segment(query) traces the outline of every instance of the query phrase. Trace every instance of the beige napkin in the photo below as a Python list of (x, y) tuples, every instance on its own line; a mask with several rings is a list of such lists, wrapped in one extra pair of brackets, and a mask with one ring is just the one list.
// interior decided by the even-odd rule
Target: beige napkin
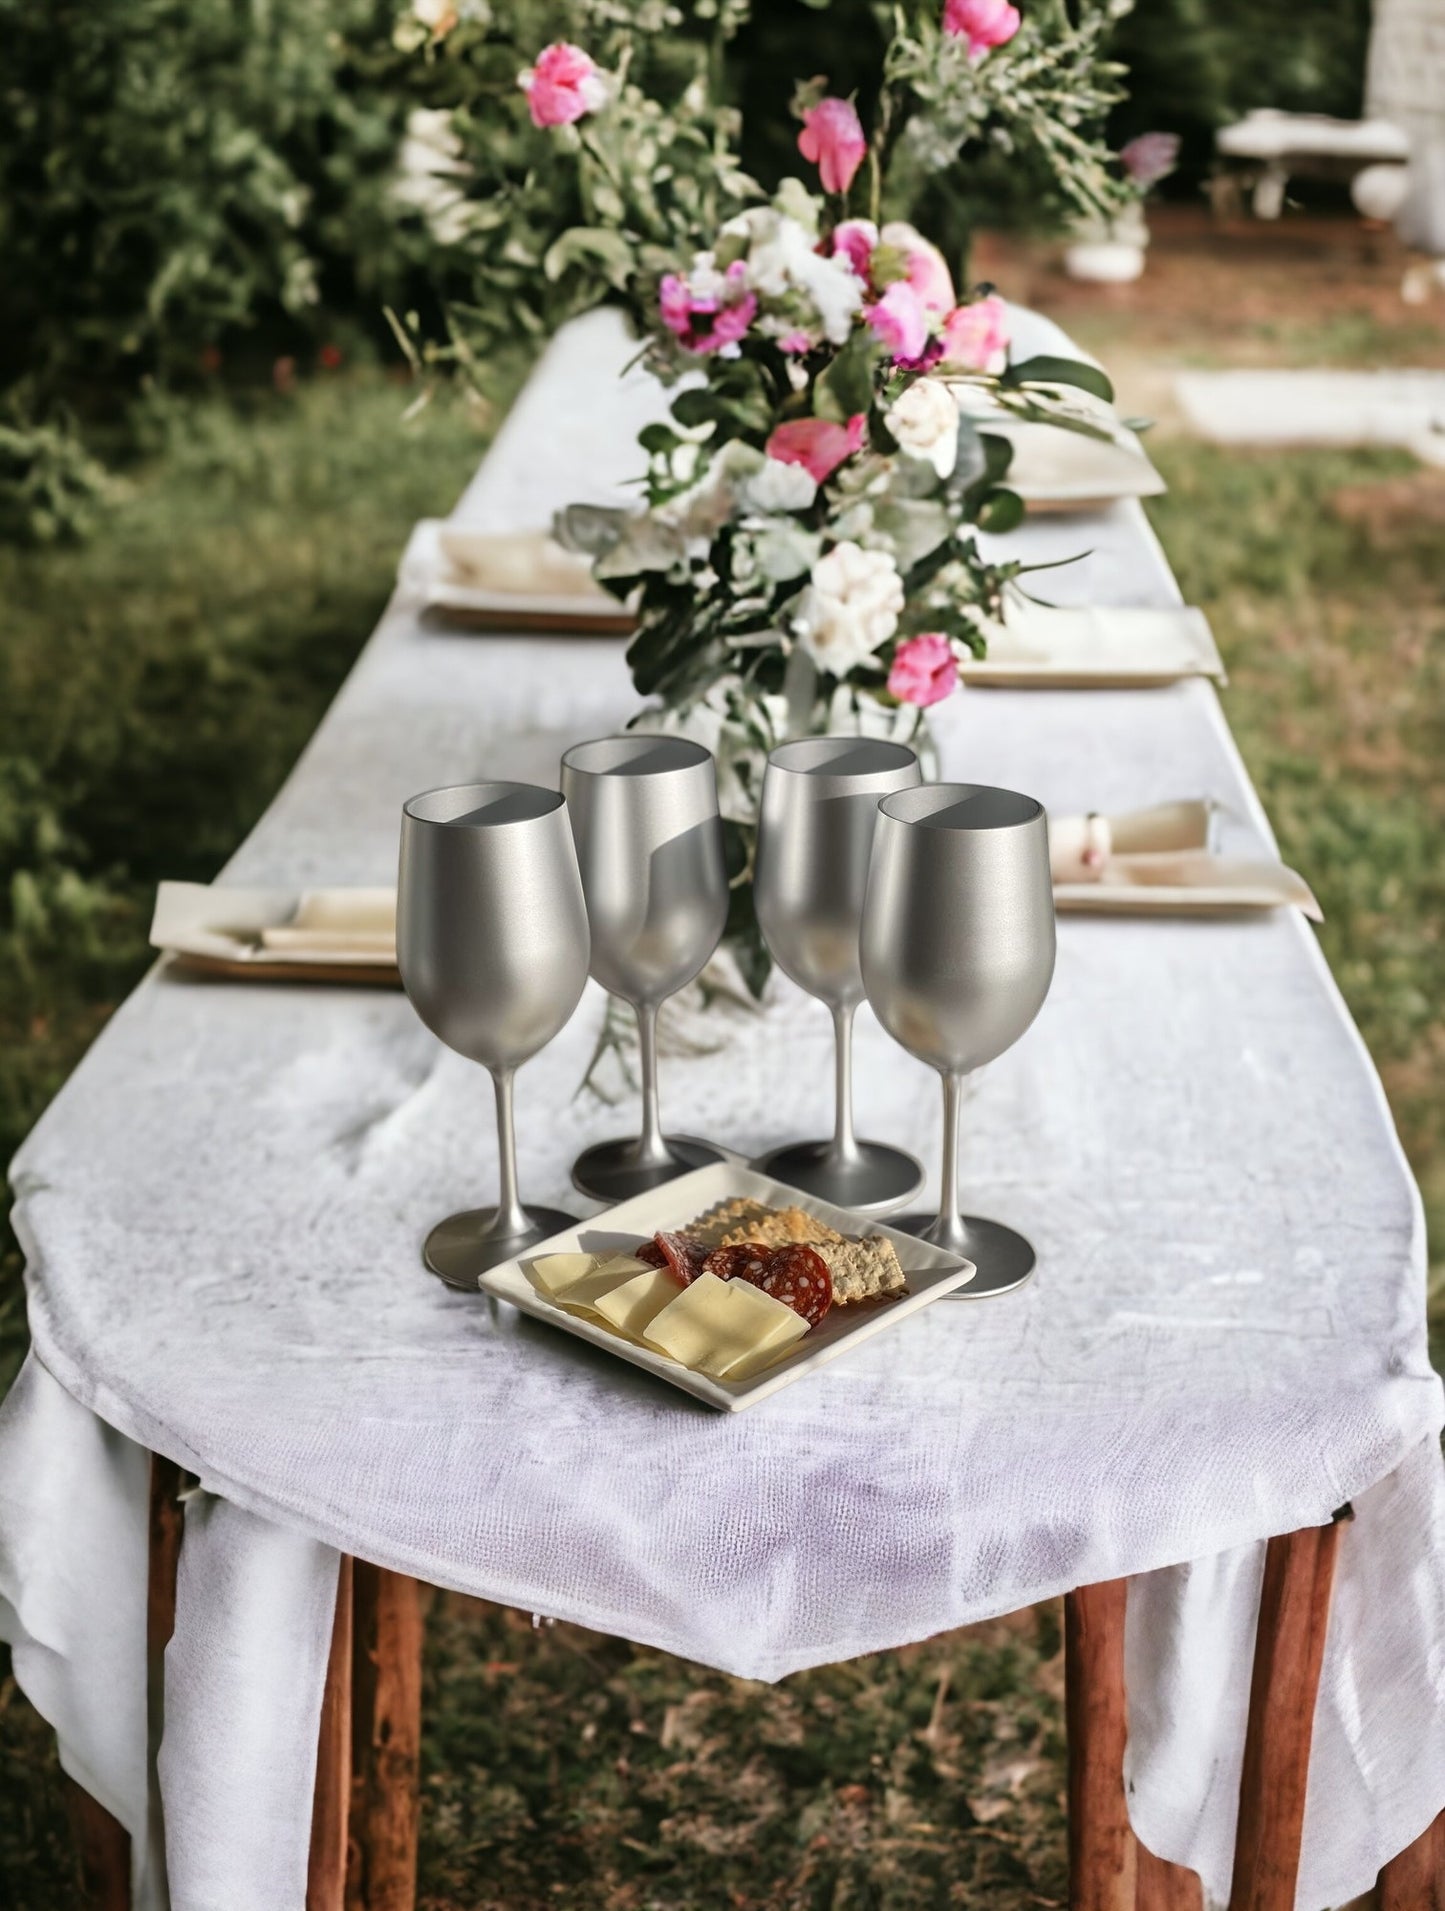
[(1004, 622), (989, 627), (987, 657), (963, 663), (960, 674), (965, 682), (979, 684), (1101, 687), (1161, 684), (1196, 675), (1225, 681), (1224, 667), (1204, 613), (1194, 607), (1051, 607), (1016, 596), (1007, 603)]
[(590, 559), (584, 554), (566, 550), (545, 532), (483, 533), (443, 525), (437, 534), (440, 548), (455, 579), (473, 588), (518, 597), (601, 599), (615, 610), (617, 603), (601, 590), (592, 576)]
[(1208, 847), (1214, 806), (1204, 801), (1171, 803), (1113, 815), (1049, 816), (1050, 858), (1057, 906), (1079, 910), (1126, 907), (1168, 911), (1295, 906), (1313, 921), (1323, 919), (1317, 901), (1302, 877), (1278, 861), (1221, 854)]
[(365, 954), (380, 960), (395, 960), (396, 938), (396, 898), (394, 889), (326, 889), (304, 893), (290, 922), (261, 928), (259, 941), (267, 951), (290, 953), (305, 952), (330, 955)]
[(263, 969), (344, 966), (373, 971), (395, 965), (395, 891), (391, 888), (322, 888), (297, 896), (295, 889), (176, 883), (160, 884), (150, 934), (151, 945), (164, 952), (243, 969), (250, 964)]

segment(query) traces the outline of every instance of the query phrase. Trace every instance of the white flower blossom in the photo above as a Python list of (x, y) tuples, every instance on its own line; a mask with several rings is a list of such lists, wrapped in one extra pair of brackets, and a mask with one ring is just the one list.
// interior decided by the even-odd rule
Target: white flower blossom
[(894, 633), (904, 602), (903, 583), (890, 553), (866, 550), (849, 540), (836, 545), (813, 565), (809, 585), (799, 598), (794, 614), (794, 629), (804, 649), (820, 669), (839, 677), (868, 662)]
[(759, 472), (741, 486), (741, 499), (746, 509), (765, 515), (805, 510), (813, 504), (817, 490), (817, 482), (804, 466), (768, 457)]
[[(782, 302), (800, 292), (812, 305), (821, 331), (834, 345), (846, 342), (863, 300), (863, 290), (842, 258), (824, 258), (814, 248), (814, 239), (798, 221), (765, 206), (738, 215), (724, 225), (723, 233), (748, 239), (747, 284), (763, 301)], [(796, 319), (785, 315), (764, 323), (763, 329), (786, 332), (796, 328)]]
[(885, 424), (904, 452), (931, 464), (940, 478), (947, 478), (954, 469), (957, 457), (959, 430), (958, 407), (949, 389), (938, 380), (923, 377), (907, 388), (885, 414)]

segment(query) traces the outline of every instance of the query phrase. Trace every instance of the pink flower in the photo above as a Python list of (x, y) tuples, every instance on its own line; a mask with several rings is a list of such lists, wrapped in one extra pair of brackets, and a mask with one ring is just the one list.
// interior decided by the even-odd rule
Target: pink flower
[(866, 415), (858, 412), (845, 425), (819, 418), (807, 418), (787, 422), (776, 426), (765, 444), (766, 456), (779, 462), (803, 466), (818, 484), (822, 484), (849, 457), (859, 450), (866, 434)]
[(864, 311), (865, 320), (895, 360), (906, 362), (920, 360), (928, 343), (928, 326), (924, 308), (913, 286), (905, 279), (890, 284), (880, 299)]
[(852, 273), (866, 285), (868, 281), (872, 254), (879, 241), (879, 230), (871, 220), (858, 218), (842, 221), (835, 227), (831, 236), (831, 256), (845, 258)]
[(518, 77), (518, 84), (527, 95), (532, 122), (539, 128), (573, 123), (605, 105), (609, 96), (606, 82), (594, 61), (579, 46), (559, 41), (542, 50), (532, 68), (524, 70)]
[(957, 664), (949, 640), (942, 633), (930, 632), (903, 640), (897, 645), (887, 683), (888, 691), (900, 701), (924, 707), (937, 703), (950, 695), (958, 684)]
[(796, 329), (783, 335), (778, 341), (779, 350), (790, 356), (803, 356), (812, 350), (818, 341), (806, 330)]
[(699, 353), (734, 350), (747, 331), (757, 310), (757, 297), (746, 288), (746, 264), (738, 259), (721, 276), (710, 270), (699, 287), (677, 274), (666, 274), (659, 286), (659, 312), (665, 326), (676, 335), (687, 350)]
[(991, 294), (984, 298), (956, 307), (945, 320), (942, 333), (944, 365), (988, 373), (1000, 372), (1006, 364), (1009, 339), (1007, 309), (1001, 297)]
[(1008, 43), (1018, 31), (1021, 23), (1019, 11), (1007, 0), (946, 0), (943, 19), (944, 30), (953, 36), (967, 39), (970, 58), (976, 60), (993, 48)]
[(1121, 147), (1118, 157), (1127, 175), (1141, 190), (1146, 191), (1170, 173), (1176, 165), (1181, 142), (1178, 135), (1165, 132), (1145, 132)]
[(866, 152), (866, 142), (857, 112), (849, 100), (827, 96), (803, 114), (803, 128), (798, 137), (798, 149), (804, 157), (818, 166), (824, 191), (845, 194)]
[(901, 251), (907, 260), (908, 280), (926, 311), (941, 314), (950, 311), (955, 303), (955, 293), (951, 276), (941, 251), (907, 222), (891, 222), (882, 229), (880, 237), (883, 244)]

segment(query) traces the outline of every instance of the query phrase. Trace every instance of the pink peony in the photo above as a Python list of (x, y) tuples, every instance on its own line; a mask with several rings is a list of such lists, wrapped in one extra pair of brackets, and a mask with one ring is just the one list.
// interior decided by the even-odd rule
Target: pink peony
[(880, 237), (883, 244), (902, 252), (907, 260), (908, 280), (926, 311), (941, 314), (951, 311), (955, 303), (955, 294), (951, 275), (943, 256), (936, 246), (907, 222), (891, 222), (882, 229)]
[(929, 340), (927, 317), (917, 293), (908, 281), (902, 280), (889, 285), (880, 299), (864, 310), (865, 320), (895, 360), (907, 363), (921, 359)]
[(872, 254), (879, 241), (879, 230), (871, 220), (856, 218), (840, 222), (834, 229), (831, 238), (831, 256), (845, 258), (851, 272), (866, 285), (869, 279)]
[(518, 83), (526, 94), (533, 124), (540, 128), (573, 123), (605, 105), (609, 96), (606, 82), (594, 61), (579, 46), (559, 41), (542, 50), (533, 67), (520, 73)]
[(902, 640), (897, 646), (887, 682), (888, 691), (901, 701), (919, 706), (930, 706), (949, 696), (958, 685), (957, 665), (949, 640), (942, 633), (931, 632)]
[(659, 288), (659, 312), (665, 326), (677, 337), (687, 350), (703, 354), (735, 348), (747, 331), (757, 310), (757, 297), (746, 288), (746, 266), (742, 260), (735, 261), (717, 283), (719, 289), (700, 292), (685, 278), (675, 274), (664, 275)]
[(1021, 23), (1019, 11), (1007, 0), (946, 0), (943, 19), (944, 30), (953, 36), (967, 39), (970, 58), (976, 60), (993, 48), (1008, 43), (1018, 31)]
[(807, 418), (787, 422), (776, 426), (765, 444), (766, 456), (779, 462), (803, 466), (818, 484), (822, 484), (849, 457), (860, 449), (866, 434), (866, 415), (858, 412), (845, 425), (819, 418)]
[(824, 191), (846, 193), (866, 152), (866, 142), (857, 112), (849, 100), (827, 96), (803, 114), (803, 128), (798, 137), (798, 149), (804, 157), (818, 166)]
[(1009, 341), (1007, 309), (1001, 297), (991, 294), (981, 299), (956, 307), (945, 320), (942, 334), (944, 366), (996, 374), (1006, 366)]

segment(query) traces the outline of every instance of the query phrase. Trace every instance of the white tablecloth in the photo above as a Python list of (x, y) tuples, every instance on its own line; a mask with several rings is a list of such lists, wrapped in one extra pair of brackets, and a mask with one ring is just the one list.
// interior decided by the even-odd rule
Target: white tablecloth
[[(1209, 922), (1061, 921), (1055, 987), (1033, 1031), (975, 1084), (965, 1121), (969, 1205), (1025, 1228), (1041, 1250), (1037, 1281), (1007, 1300), (942, 1306), (741, 1417), (713, 1417), (636, 1373), (492, 1304), (451, 1294), (421, 1272), (417, 1246), (428, 1224), (493, 1187), (491, 1093), (482, 1072), (438, 1047), (398, 994), (223, 985), (153, 974), (124, 1005), (23, 1149), (15, 1168), (36, 1352), (0, 1423), (0, 1618), (25, 1688), (57, 1726), (68, 1764), (140, 1837), (147, 1813), (140, 1636), (142, 1443), (195, 1470), (159, 1768), (176, 1911), (298, 1910), (335, 1547), (480, 1596), (570, 1619), (764, 1680), (1020, 1607), (1080, 1583), (1131, 1573), (1131, 1811), (1146, 1843), (1226, 1891), (1263, 1540), (1355, 1502), (1328, 1640), (1298, 1902), (1307, 1911), (1352, 1896), (1445, 1805), (1445, 1495), (1437, 1446), (1442, 1390), (1425, 1357), (1422, 1217), (1374, 1072), (1301, 918)], [(227, 871), (236, 882), (385, 882), (393, 876), (399, 805), (416, 788), (483, 775), (552, 778), (563, 745), (621, 724), (635, 702), (615, 641), (476, 638), (426, 631), (402, 590), (282, 793)], [(968, 692), (938, 719), (944, 774), (1013, 785), (1072, 812), (1207, 794), (1225, 802), (1240, 840), (1270, 840), (1210, 686), (1130, 693)], [(615, 381), (622, 341), (605, 313), (559, 336), (459, 509), (471, 523), (531, 528), (568, 497), (608, 497), (656, 392)], [(825, 1128), (830, 1090), (828, 1017), (780, 981), (762, 1014), (726, 1014), (712, 1052), (667, 1059), (663, 1102), (673, 1121), (749, 1152)], [(605, 1005), (591, 985), (568, 1029), (519, 1078), (522, 1181), (533, 1198), (567, 1204), (574, 1153), (635, 1117), (578, 1095)], [(1094, 554), (1047, 580), (1060, 601), (1176, 602), (1174, 582), (1137, 508), (1028, 528), (1010, 548)], [(857, 1090), (862, 1128), (937, 1159), (937, 1083), (860, 1017)]]

